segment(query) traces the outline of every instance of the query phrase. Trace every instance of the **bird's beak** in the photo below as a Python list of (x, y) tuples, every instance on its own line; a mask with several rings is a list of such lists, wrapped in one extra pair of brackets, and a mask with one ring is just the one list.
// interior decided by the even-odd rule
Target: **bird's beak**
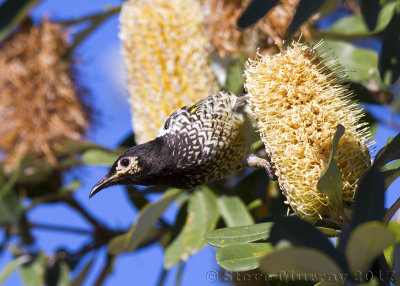
[(115, 184), (116, 175), (111, 175), (113, 176), (106, 176), (93, 187), (89, 195), (89, 199), (97, 193), (103, 189)]

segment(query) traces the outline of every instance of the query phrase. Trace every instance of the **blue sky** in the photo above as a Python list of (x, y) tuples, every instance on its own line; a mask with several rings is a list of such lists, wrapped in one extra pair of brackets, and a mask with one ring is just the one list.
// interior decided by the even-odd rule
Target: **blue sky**
[[(78, 77), (81, 82), (90, 92), (88, 100), (95, 110), (95, 121), (88, 135), (88, 139), (109, 148), (115, 148), (131, 131), (131, 121), (127, 96), (124, 86), (122, 59), (119, 53), (120, 47), (118, 36), (118, 17), (114, 16), (93, 33), (77, 50), (76, 56), (82, 63), (78, 68)], [(67, 177), (82, 179), (83, 185), (75, 194), (76, 199), (93, 215), (109, 226), (117, 228), (128, 228), (136, 218), (136, 214), (130, 204), (122, 188), (118, 187), (111, 188), (97, 195), (92, 199), (88, 201), (88, 195), (91, 188), (106, 172), (107, 168), (95, 167), (85, 167), (79, 170), (71, 172)], [(117, 258), (113, 273), (109, 277), (105, 285), (154, 285), (158, 278), (162, 265), (163, 249), (159, 246), (153, 246), (133, 253), (121, 255)], [(66, 1), (44, 0), (33, 10), (32, 15), (35, 20), (40, 20), (44, 15), (54, 19), (71, 19), (96, 12), (100, 12), (102, 7), (109, 5), (118, 5), (121, 1), (111, 0), (72, 0)], [(85, 228), (91, 228), (87, 222), (73, 211), (61, 204), (49, 204), (32, 210), (29, 218), (33, 222), (64, 225)], [(215, 260), (215, 250), (207, 246), (203, 251), (191, 258), (185, 267), (183, 278), (181, 285), (210, 285), (205, 278), (208, 271), (219, 270)], [(47, 253), (51, 253), (61, 246), (72, 251), (78, 249), (81, 244), (88, 241), (88, 236), (69, 235), (65, 233), (37, 230), (33, 232), (37, 239), (38, 246)], [(84, 285), (92, 285), (103, 263), (104, 249), (96, 254), (95, 266)], [(389, 135), (395, 135), (397, 131), (384, 127), (378, 127), (376, 142), (377, 150), (382, 147)], [(400, 183), (396, 182), (387, 192), (387, 201), (393, 203)], [(8, 279), (4, 285), (23, 285), (17, 272)], [(371, 109), (378, 116), (388, 120), (390, 115), (383, 107)], [(173, 269), (168, 278), (166, 285), (174, 285), (174, 277), (177, 269)], [(10, 255), (2, 255), (0, 259), (0, 269), (10, 260)], [(171, 221), (176, 211), (173, 207), (166, 212), (166, 219)], [(211, 285), (220, 285), (223, 283), (214, 283)]]

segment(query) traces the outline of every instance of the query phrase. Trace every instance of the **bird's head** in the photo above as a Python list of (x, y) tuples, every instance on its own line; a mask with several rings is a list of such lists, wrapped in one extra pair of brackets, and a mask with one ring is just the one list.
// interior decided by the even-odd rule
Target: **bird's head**
[(119, 185), (130, 184), (135, 181), (135, 177), (144, 169), (141, 166), (140, 159), (138, 156), (130, 155), (125, 153), (116, 160), (112, 166), (110, 170), (105, 177), (96, 184), (92, 189), (90, 193), (89, 198), (91, 197), (103, 189), (113, 185)]
[(91, 191), (89, 197), (91, 197), (103, 189), (113, 185), (149, 185), (151, 182), (151, 172), (157, 169), (157, 163), (159, 163), (159, 151), (160, 149), (158, 140), (154, 140), (131, 148), (123, 154), (115, 161), (107, 175), (94, 186)]

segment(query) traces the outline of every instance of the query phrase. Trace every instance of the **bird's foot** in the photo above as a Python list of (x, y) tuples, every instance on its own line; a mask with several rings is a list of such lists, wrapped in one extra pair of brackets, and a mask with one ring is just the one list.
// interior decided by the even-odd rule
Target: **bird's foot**
[(265, 169), (267, 172), (269, 179), (272, 180), (276, 181), (278, 178), (276, 175), (276, 170), (273, 166), (273, 164), (272, 164), (265, 159), (259, 157), (255, 155), (251, 155), (246, 158), (247, 165), (248, 167), (259, 168), (265, 168)]
[(239, 96), (236, 101), (234, 108), (234, 110), (239, 110), (245, 107), (247, 104), (248, 99), (250, 98), (249, 95), (245, 94), (240, 96)]

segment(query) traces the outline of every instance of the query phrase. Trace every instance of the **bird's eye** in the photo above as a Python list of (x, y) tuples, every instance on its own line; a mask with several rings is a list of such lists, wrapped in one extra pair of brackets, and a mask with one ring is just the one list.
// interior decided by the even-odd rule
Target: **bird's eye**
[(120, 160), (120, 164), (121, 166), (126, 168), (127, 167), (130, 165), (130, 159), (126, 158), (124, 158)]

